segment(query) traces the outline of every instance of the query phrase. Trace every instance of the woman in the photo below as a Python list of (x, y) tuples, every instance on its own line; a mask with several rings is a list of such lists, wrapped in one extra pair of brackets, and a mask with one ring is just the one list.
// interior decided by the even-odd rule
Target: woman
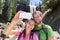
[[(9, 24), (5, 32), (6, 35), (13, 34), (17, 36), (20, 36), (18, 35), (22, 33), (18, 32), (11, 32), (12, 29), (17, 23), (22, 21), (23, 19), (24, 18), (19, 18), (20, 13), (25, 12), (23, 11), (19, 10), (21, 11), (18, 11), (17, 13), (10, 24), (10, 26)], [(27, 40), (31, 40), (29, 39), (30, 37), (31, 31), (33, 30), (35, 23), (33, 20), (29, 20), (26, 22), (24, 34), (23, 32), (21, 38), (18, 39), (21, 40), (25, 40), (23, 39)], [(34, 32), (33, 36), (33, 40), (38, 40), (37, 36)]]
[[(32, 32), (31, 32), (33, 29), (35, 24), (34, 20), (27, 20), (25, 25), (25, 29), (22, 33), (18, 31), (14, 32), (13, 33), (10, 29), (10, 34), (13, 34), (17, 36), (21, 36), (17, 38), (19, 39), (17, 40), (38, 40), (38, 38), (36, 34), (34, 32), (32, 36)], [(32, 37), (32, 38), (31, 39), (31, 37)]]
[[(32, 34), (31, 30), (32, 31), (33, 30), (35, 23), (33, 20), (29, 20), (26, 22), (25, 29), (22, 34), (22, 36), (20, 32), (15, 33), (17, 34), (18, 37), (20, 33), (21, 38), (20, 36), (19, 40), (30, 40), (30, 38), (32, 40), (38, 40), (38, 38), (36, 34), (34, 32), (33, 35), (30, 34)], [(31, 36), (32, 36), (32, 39), (31, 38)]]

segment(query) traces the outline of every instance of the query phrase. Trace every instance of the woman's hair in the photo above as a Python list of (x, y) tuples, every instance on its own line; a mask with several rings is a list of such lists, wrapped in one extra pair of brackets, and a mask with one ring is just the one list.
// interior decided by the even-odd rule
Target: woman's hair
[[(26, 24), (25, 27), (23, 34), (24, 32), (24, 38), (26, 35)], [(27, 24), (30, 20), (27, 20), (26, 22)], [(35, 20), (31, 19), (32, 20), (34, 21)]]
[[(26, 24), (25, 27), (23, 34), (24, 36), (23, 37), (27, 36), (26, 35)], [(27, 20), (26, 19), (25, 24), (28, 23), (29, 20)]]

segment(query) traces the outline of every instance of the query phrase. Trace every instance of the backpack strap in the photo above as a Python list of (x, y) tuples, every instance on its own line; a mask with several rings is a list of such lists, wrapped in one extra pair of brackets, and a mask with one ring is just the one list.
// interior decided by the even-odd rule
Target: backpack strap
[[(43, 30), (46, 35), (46, 40), (48, 40), (48, 34), (47, 29), (45, 24), (43, 24), (41, 29), (39, 30), (34, 30), (31, 32), (40, 32), (38, 31)], [(40, 40), (40, 33), (38, 36)]]
[(30, 34), (30, 38), (28, 39), (33, 40), (33, 34), (35, 33), (31, 32)]
[[(28, 39), (33, 40), (33, 34), (35, 33), (31, 32), (30, 34), (30, 38)], [(17, 40), (20, 40), (21, 37), (23, 32), (25, 31), (21, 32), (20, 33)]]
[(45, 24), (43, 24), (42, 27), (43, 30), (46, 35), (46, 40), (48, 40), (48, 34), (47, 29)]
[(20, 33), (17, 40), (20, 40), (21, 37), (23, 32), (25, 31), (23, 31), (21, 32)]

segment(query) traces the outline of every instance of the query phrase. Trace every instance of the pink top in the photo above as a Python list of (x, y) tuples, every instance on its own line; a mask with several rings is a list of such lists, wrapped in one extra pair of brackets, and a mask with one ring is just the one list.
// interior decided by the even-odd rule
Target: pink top
[[(20, 39), (21, 40), (30, 40), (29, 37), (30, 39), (30, 35), (29, 35), (25, 37), (23, 37), (23, 33)], [(34, 32), (33, 36), (33, 40), (38, 40), (38, 37)], [(17, 36), (19, 36), (20, 32), (17, 32)]]

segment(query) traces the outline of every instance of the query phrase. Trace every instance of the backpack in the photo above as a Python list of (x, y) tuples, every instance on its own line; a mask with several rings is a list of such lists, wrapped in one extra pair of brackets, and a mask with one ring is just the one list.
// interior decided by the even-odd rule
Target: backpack
[[(43, 24), (41, 29), (39, 30), (34, 30), (31, 32), (40, 32), (38, 31), (43, 30), (46, 35), (46, 40), (48, 40), (48, 34), (47, 29), (45, 24)], [(40, 40), (40, 33), (38, 36)]]
[[(33, 40), (33, 33), (38, 31), (43, 30), (46, 35), (46, 40), (48, 40), (48, 33), (46, 27), (46, 25), (44, 23), (42, 26), (42, 29), (38, 30), (32, 30), (31, 34), (30, 35), (30, 40)], [(22, 33), (25, 31), (21, 32), (19, 36), (18, 35), (18, 40), (20, 39), (22, 34)], [(40, 36), (39, 37), (40, 39)]]
[[(30, 38), (28, 39), (33, 40), (33, 34), (35, 33), (31, 32), (30, 34)], [(19, 35), (17, 40), (21, 40), (20, 39), (22, 35), (22, 33), (24, 33), (24, 31), (19, 33), (21, 34), (20, 35)]]
[(45, 24), (42, 25), (42, 30), (45, 32), (46, 36), (46, 40), (48, 40), (48, 34), (47, 29)]

